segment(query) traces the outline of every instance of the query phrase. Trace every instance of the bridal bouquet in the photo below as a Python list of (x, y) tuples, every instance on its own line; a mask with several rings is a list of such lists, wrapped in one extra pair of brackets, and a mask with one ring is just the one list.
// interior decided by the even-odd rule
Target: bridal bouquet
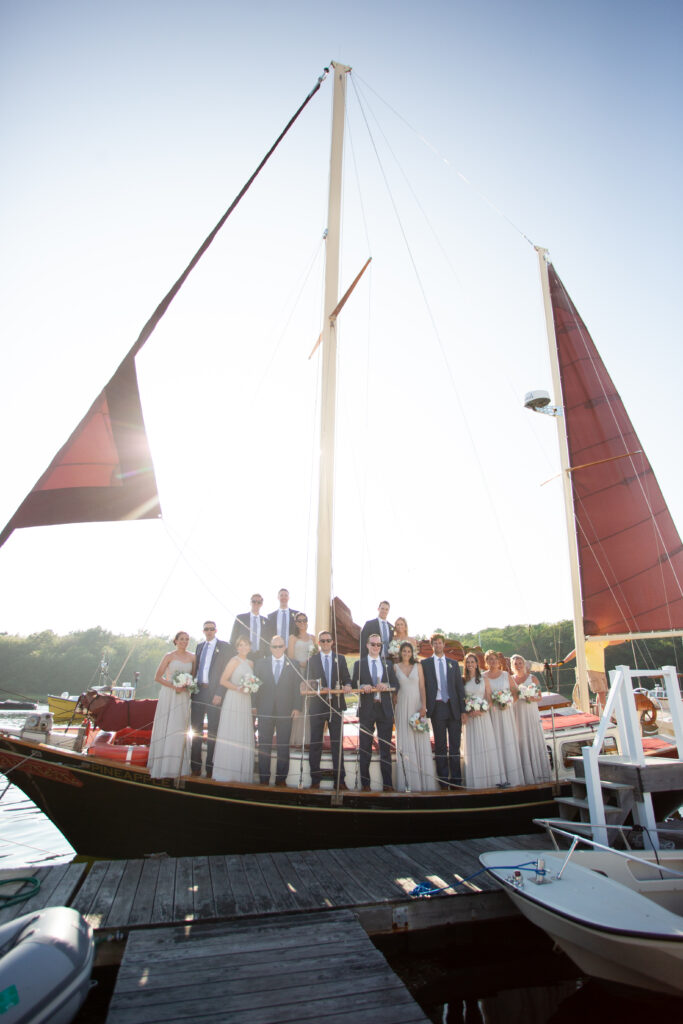
[(421, 717), (419, 712), (415, 712), (408, 719), (409, 724), (414, 731), (419, 732), (429, 732), (429, 723), (428, 719)]
[(172, 680), (173, 684), (176, 689), (182, 690), (192, 694), (197, 692), (198, 686), (191, 673), (178, 671), (173, 674)]
[(398, 658), (399, 654), (400, 646), (403, 641), (396, 639), (392, 639), (389, 643), (387, 650), (389, 655), (392, 657)]
[(314, 654), (318, 653), (318, 647), (315, 642), (311, 642), (308, 646), (308, 653), (309, 657), (313, 656)]
[(261, 686), (262, 681), (252, 674), (243, 675), (241, 682), (241, 686), (243, 690), (250, 694), (255, 694)]
[(502, 710), (513, 704), (513, 695), (509, 689), (504, 689), (503, 690), (493, 691), (492, 696), (494, 701)]
[(535, 701), (539, 695), (537, 686), (533, 683), (529, 683), (527, 684), (519, 684), (518, 688), (519, 698), (528, 702)]
[(488, 712), (489, 708), (488, 702), (484, 697), (471, 696), (466, 698), (465, 709), (466, 713), (477, 712)]

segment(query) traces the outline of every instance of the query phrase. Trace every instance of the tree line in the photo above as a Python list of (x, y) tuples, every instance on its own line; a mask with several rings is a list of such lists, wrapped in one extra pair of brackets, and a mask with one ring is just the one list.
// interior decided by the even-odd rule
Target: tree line
[[(102, 660), (106, 661), (110, 678), (121, 682), (138, 682), (138, 697), (155, 697), (157, 693), (154, 675), (161, 658), (173, 645), (171, 637), (143, 633), (135, 635), (117, 635), (98, 626), (60, 636), (49, 630), (25, 636), (0, 633), (0, 700), (26, 697), (37, 699), (67, 691), (72, 694), (79, 694), (100, 680)], [(465, 647), (481, 646), (483, 650), (493, 649), (509, 656), (516, 653), (533, 661), (559, 662), (574, 648), (573, 625), (569, 619), (560, 622), (529, 625), (511, 625), (464, 634), (442, 629), (447, 638), (460, 641)], [(646, 649), (642, 642), (628, 643), (606, 649), (606, 670), (621, 664), (650, 668), (677, 663), (678, 659), (671, 640), (648, 641)], [(564, 667), (553, 670), (554, 687), (570, 695), (574, 682), (574, 660)], [(191, 651), (198, 641), (192, 638), (190, 646)]]

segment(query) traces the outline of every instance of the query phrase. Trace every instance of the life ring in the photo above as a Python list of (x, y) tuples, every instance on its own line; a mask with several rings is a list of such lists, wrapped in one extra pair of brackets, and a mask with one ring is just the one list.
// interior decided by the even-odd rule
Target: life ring
[(146, 766), (148, 761), (149, 751), (149, 746), (141, 745), (116, 745), (105, 743), (98, 745), (93, 745), (86, 750), (88, 755), (97, 757), (116, 762), (130, 764), (137, 766)]

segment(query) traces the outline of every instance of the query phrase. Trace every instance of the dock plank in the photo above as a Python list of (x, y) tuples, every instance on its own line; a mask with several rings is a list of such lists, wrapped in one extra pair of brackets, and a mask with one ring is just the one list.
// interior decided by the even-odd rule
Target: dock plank
[[(221, 1021), (233, 1024), (287, 1024), (332, 1020), (337, 1024), (372, 1020), (374, 1024), (425, 1024), (428, 1020), (349, 910), (275, 915), (267, 918), (162, 929), (141, 929), (130, 936), (107, 1016), (107, 1024), (168, 1024), (194, 1021), (201, 1024)], [(343, 977), (338, 972), (340, 957), (345, 965)], [(192, 970), (191, 964), (201, 965), (200, 971)], [(265, 964), (269, 984), (264, 985)]]
[(150, 923), (152, 919), (155, 895), (160, 869), (160, 861), (154, 857), (144, 860), (134, 902), (130, 910), (127, 924), (132, 927)]
[(193, 858), (189, 857), (176, 858), (176, 864), (173, 907), (173, 921), (193, 920), (195, 916), (194, 911)]
[(176, 865), (176, 859), (164, 857), (159, 859), (159, 869), (154, 896), (152, 915), (152, 922), (161, 924), (173, 921)]
[(84, 915), (89, 924), (95, 929), (103, 927), (124, 874), (127, 861), (110, 861), (104, 862), (105, 870), (101, 877), (100, 885), (95, 893), (88, 910)]
[[(30, 898), (0, 910), (0, 925), (29, 913), (33, 913), (49, 907), (60, 906), (69, 904), (86, 870), (86, 864), (65, 863), (60, 865), (45, 866), (38, 868), (19, 868), (0, 872), (0, 879), (35, 877), (40, 881), (40, 889)], [(22, 890), (30, 891), (26, 885), (3, 885), (2, 889), (3, 895), (8, 896), (16, 894)]]
[(102, 924), (107, 927), (118, 927), (128, 923), (133, 907), (145, 860), (139, 859), (125, 861), (124, 871), (110, 908)]
[(192, 869), (194, 893), (194, 917), (198, 920), (204, 920), (216, 918), (216, 903), (208, 858), (204, 857), (193, 857), (192, 862)]
[(236, 912), (236, 903), (234, 899), (224, 855), (213, 855), (208, 858), (209, 867), (216, 909), (217, 917), (224, 917), (233, 916)]

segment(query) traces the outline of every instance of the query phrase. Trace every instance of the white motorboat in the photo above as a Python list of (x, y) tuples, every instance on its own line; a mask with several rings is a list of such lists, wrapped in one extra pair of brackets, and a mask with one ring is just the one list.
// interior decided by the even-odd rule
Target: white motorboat
[[(570, 850), (531, 850), (521, 856), (519, 850), (505, 850), (482, 853), (479, 860), (526, 918), (546, 932), (583, 972), (594, 977), (672, 996), (683, 997), (683, 850), (622, 851), (573, 835)], [(586, 844), (589, 849), (577, 849), (577, 844)], [(569, 835), (553, 827), (552, 832)]]

